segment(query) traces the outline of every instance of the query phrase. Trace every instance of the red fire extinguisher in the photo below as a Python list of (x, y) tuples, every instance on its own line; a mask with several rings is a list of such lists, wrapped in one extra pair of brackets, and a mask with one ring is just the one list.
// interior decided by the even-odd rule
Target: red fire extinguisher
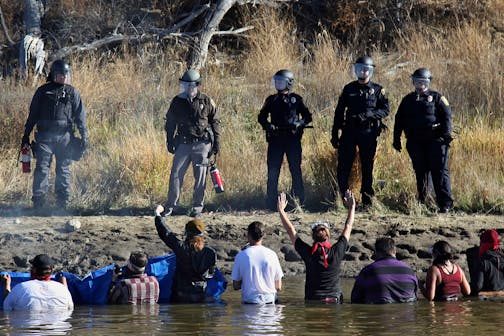
[(31, 159), (30, 148), (28, 147), (23, 147), (21, 151), (22, 173), (30, 173), (31, 171)]
[(224, 192), (224, 188), (221, 176), (219, 171), (215, 164), (216, 163), (211, 163), (210, 168), (210, 173), (214, 188), (216, 192), (216, 193), (220, 193)]

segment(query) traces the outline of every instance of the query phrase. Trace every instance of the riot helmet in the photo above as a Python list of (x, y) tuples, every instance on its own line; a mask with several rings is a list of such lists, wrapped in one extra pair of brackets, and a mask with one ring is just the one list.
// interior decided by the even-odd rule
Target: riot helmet
[(201, 83), (201, 77), (199, 72), (195, 70), (190, 69), (185, 72), (179, 80), (180, 86), (180, 94), (185, 95), (190, 98), (194, 98), (198, 91), (198, 87)]
[(420, 93), (427, 91), (430, 85), (430, 83), (432, 79), (432, 73), (426, 68), (420, 68), (416, 70), (415, 70), (413, 74), (411, 76), (412, 82), (414, 86), (416, 91)]
[(272, 86), (279, 92), (281, 92), (285, 90), (291, 90), (294, 84), (294, 75), (292, 71), (285, 69), (283, 69), (276, 72), (272, 79)]
[(48, 77), (48, 81), (56, 82), (58, 79), (58, 75), (63, 75), (67, 78), (63, 79), (59, 79), (59, 81), (63, 81), (67, 84), (70, 80), (70, 65), (62, 59), (57, 59), (59, 60), (56, 60), (52, 63)]
[(375, 66), (371, 57), (367, 56), (361, 56), (359, 57), (358, 57), (354, 64), (354, 70), (355, 74), (359, 80), (364, 80), (369, 78), (372, 76), (374, 69)]

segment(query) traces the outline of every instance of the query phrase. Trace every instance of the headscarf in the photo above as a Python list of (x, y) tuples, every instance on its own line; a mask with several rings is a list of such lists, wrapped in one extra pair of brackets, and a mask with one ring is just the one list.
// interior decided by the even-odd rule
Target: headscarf
[(498, 249), (500, 242), (499, 235), (497, 231), (495, 230), (486, 230), (480, 237), (480, 243), (479, 254), (480, 258), (487, 250), (494, 250)]

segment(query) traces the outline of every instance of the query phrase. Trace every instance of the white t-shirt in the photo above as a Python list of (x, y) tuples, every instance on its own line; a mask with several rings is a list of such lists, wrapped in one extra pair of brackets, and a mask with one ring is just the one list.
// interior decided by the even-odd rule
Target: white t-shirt
[(283, 276), (283, 272), (281, 268), (277, 254), (272, 250), (260, 245), (258, 246), (250, 246), (238, 253), (233, 266), (231, 277), (233, 281), (242, 281), (241, 287), (242, 293), (242, 302), (251, 303), (271, 303), (275, 301), (276, 295), (275, 281), (280, 280)]
[(72, 298), (68, 288), (59, 282), (55, 281), (50, 281), (30, 280), (18, 284), (12, 288), (12, 290), (4, 300), (3, 307), (5, 311), (14, 310), (44, 310), (65, 309), (72, 310), (74, 306)]

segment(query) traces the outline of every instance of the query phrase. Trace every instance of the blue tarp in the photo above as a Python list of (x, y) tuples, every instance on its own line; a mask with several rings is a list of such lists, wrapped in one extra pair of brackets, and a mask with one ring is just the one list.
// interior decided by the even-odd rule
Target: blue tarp
[[(110, 283), (113, 275), (114, 265), (112, 264), (92, 272), (82, 279), (74, 274), (65, 272), (61, 272), (67, 279), (68, 287), (75, 305), (83, 304), (98, 305), (107, 303), (107, 296)], [(160, 292), (159, 303), (168, 303), (171, 295), (171, 287), (175, 270), (175, 264), (176, 258), (174, 254), (169, 254), (150, 258), (149, 263), (146, 269), (146, 274), (157, 277), (160, 288)], [(208, 283), (206, 295), (218, 299), (225, 290), (227, 285), (227, 281), (222, 273), (217, 269), (213, 278)], [(21, 282), (30, 280), (30, 273), (6, 272), (1, 272), (0, 274), (9, 273), (12, 280), (12, 287)], [(0, 294), (0, 306), (3, 306), (3, 298)], [(56, 277), (53, 274), (52, 278)]]

